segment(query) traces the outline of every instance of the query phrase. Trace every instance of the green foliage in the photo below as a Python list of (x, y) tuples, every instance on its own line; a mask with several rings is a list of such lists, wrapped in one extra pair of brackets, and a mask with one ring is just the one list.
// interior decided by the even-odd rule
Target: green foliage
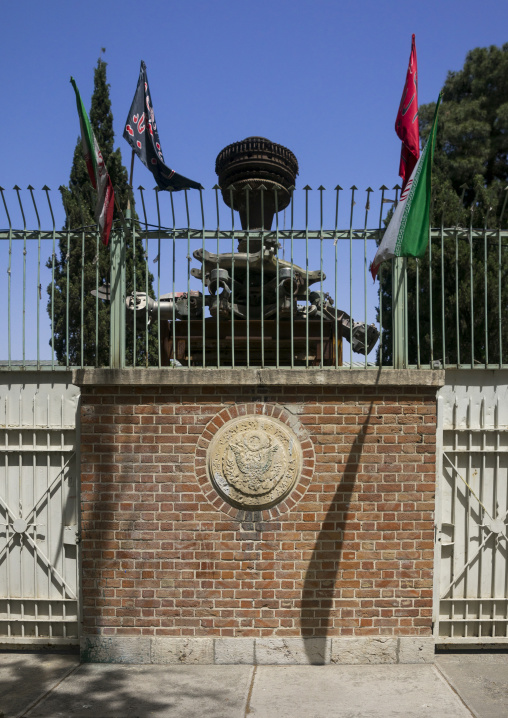
[[(91, 184), (83, 155), (80, 137), (75, 147), (69, 185), (60, 187), (66, 215), (65, 229), (73, 230), (69, 240), (63, 238), (59, 243), (59, 255), (55, 258), (54, 321), (53, 329), (55, 353), (59, 362), (70, 365), (105, 366), (109, 365), (110, 321), (110, 302), (96, 299), (91, 293), (94, 289), (108, 286), (110, 274), (110, 247), (104, 247), (97, 234), (94, 216), (96, 193)], [(133, 193), (128, 184), (127, 171), (123, 165), (120, 149), (114, 149), (113, 117), (106, 74), (106, 63), (99, 59), (94, 74), (94, 88), (89, 119), (109, 173), (115, 192), (116, 204), (120, 206), (124, 214), (129, 202), (132, 209), (132, 215), (135, 220)], [(141, 238), (137, 237), (134, 253), (130, 233), (125, 237), (126, 249), (126, 295), (133, 293), (135, 281), (137, 291), (145, 291), (148, 280), (148, 293), (153, 297), (153, 277), (147, 270)], [(128, 324), (126, 335), (126, 364), (133, 364), (134, 353), (137, 365), (146, 363), (146, 336), (144, 324), (138, 320), (135, 343), (132, 327)], [(149, 327), (148, 363), (157, 363), (156, 332)], [(116, 205), (112, 232), (122, 231), (119, 213)], [(48, 288), (48, 313), (52, 317), (51, 284)], [(47, 266), (52, 267), (51, 258)]]
[[(502, 244), (496, 230), (507, 227), (507, 211), (500, 220), (508, 182), (508, 43), (501, 47), (477, 48), (468, 53), (463, 70), (449, 73), (443, 88), (443, 101), (440, 107), (433, 167), (431, 227), (444, 228), (443, 238), (434, 239), (426, 256), (419, 261), (408, 259), (408, 360), (411, 365), (418, 363), (417, 334), (420, 340), (420, 363), (426, 364), (433, 360), (446, 358), (447, 363), (499, 362), (501, 354), (500, 337), (505, 361), (508, 356), (508, 322), (502, 322), (508, 305), (508, 248)], [(383, 324), (382, 363), (391, 364), (392, 357), (392, 271), (387, 262), (380, 272), (380, 286)], [(421, 138), (424, 145), (429, 136), (436, 103), (430, 103), (419, 108)], [(476, 228), (493, 230), (486, 233), (469, 232)], [(417, 295), (419, 299), (419, 328), (417, 324)]]

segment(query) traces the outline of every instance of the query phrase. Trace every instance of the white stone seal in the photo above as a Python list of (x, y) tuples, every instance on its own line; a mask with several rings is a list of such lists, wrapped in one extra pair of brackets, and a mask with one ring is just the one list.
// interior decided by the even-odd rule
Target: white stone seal
[(302, 453), (299, 439), (288, 426), (278, 420), (271, 417), (255, 415), (247, 415), (230, 420), (217, 431), (209, 446), (207, 463), (209, 477), (222, 498), (229, 503), (244, 509), (259, 510), (271, 507), (287, 496), (299, 478), (302, 465)]

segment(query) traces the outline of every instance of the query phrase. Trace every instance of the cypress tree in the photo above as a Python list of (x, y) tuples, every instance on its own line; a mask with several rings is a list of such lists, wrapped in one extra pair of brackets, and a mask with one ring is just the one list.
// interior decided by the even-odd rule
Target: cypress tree
[[(55, 354), (59, 362), (71, 365), (104, 366), (109, 365), (110, 321), (110, 302), (95, 298), (92, 292), (97, 288), (108, 289), (110, 274), (110, 248), (104, 246), (98, 237), (94, 215), (96, 193), (91, 184), (83, 154), (80, 137), (75, 148), (68, 186), (60, 187), (66, 215), (65, 230), (73, 230), (70, 239), (59, 240), (59, 256), (55, 257), (54, 314), (53, 338)], [(133, 192), (128, 183), (127, 169), (123, 166), (120, 148), (114, 149), (113, 117), (106, 74), (107, 64), (100, 57), (94, 72), (94, 89), (89, 116), (91, 126), (102, 154), (115, 191), (116, 202), (124, 213), (129, 201), (135, 219)], [(141, 238), (137, 236), (134, 254), (130, 232), (126, 237), (126, 284), (127, 296), (134, 291), (134, 274), (137, 291), (145, 291), (147, 270)], [(136, 349), (134, 345), (132, 325), (128, 322), (126, 334), (126, 364), (132, 364), (136, 353), (136, 364), (144, 365), (147, 361), (145, 323), (138, 319), (136, 329)], [(157, 362), (156, 335), (153, 326), (149, 328), (148, 363), (153, 364)], [(121, 227), (116, 205), (112, 232)], [(153, 297), (153, 276), (148, 272), (148, 293)], [(51, 317), (51, 284), (48, 288), (48, 312)], [(51, 258), (47, 264), (51, 268)]]

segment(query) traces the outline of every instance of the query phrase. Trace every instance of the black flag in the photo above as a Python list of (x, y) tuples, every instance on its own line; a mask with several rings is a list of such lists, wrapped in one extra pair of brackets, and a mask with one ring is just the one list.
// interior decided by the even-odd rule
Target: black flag
[(162, 152), (153, 109), (147, 77), (145, 63), (141, 60), (140, 74), (134, 97), (127, 120), (123, 136), (132, 147), (143, 163), (152, 173), (159, 188), (164, 189), (180, 190), (189, 188), (202, 189), (201, 185), (177, 173), (165, 164)]

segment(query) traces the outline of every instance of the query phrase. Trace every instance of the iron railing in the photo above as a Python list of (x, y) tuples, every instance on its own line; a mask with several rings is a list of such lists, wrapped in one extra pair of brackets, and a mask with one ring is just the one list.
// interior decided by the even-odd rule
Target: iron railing
[[(65, 229), (65, 212), (48, 189), (1, 191), (5, 221), (0, 220), (0, 255), (6, 273), (0, 285), (4, 310), (0, 316), (1, 368), (59, 368), (94, 366), (130, 367), (263, 367), (352, 368), (356, 366), (431, 367), (508, 367), (508, 231), (503, 227), (506, 198), (494, 228), (475, 228), (473, 211), (469, 227), (431, 228), (428, 255), (422, 260), (397, 260), (381, 268), (381, 293), (368, 272), (389, 211), (398, 200), (399, 187), (344, 191), (339, 185), (333, 190), (293, 190), (288, 209), (276, 214), (271, 230), (239, 226), (238, 215), (221, 203), (220, 190), (178, 193), (138, 190), (135, 215), (126, 211), (114, 224), (109, 249), (102, 248), (95, 226)], [(367, 334), (367, 346), (362, 348), (362, 327), (374, 324)]]

